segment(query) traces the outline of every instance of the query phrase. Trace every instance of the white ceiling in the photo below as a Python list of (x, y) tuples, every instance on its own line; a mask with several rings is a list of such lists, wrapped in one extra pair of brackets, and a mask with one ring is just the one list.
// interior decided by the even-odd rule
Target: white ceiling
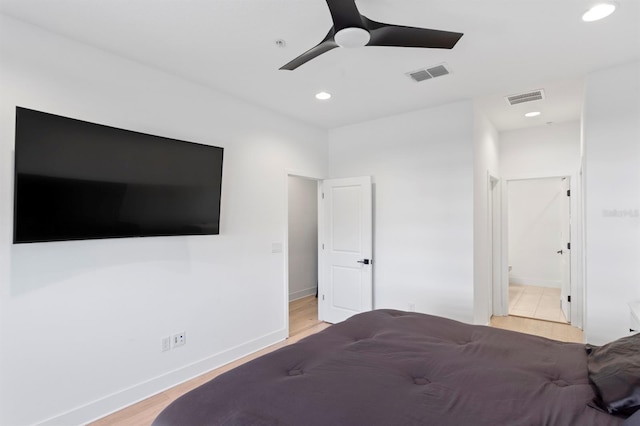
[[(603, 21), (583, 23), (580, 16), (592, 4), (593, 0), (358, 0), (357, 4), (362, 14), (376, 21), (460, 32), (465, 34), (453, 50), (383, 47), (367, 47), (356, 49), (335, 49), (292, 71), (282, 71), (278, 68), (321, 41), (332, 24), (325, 0), (0, 0), (0, 12), (46, 29), (236, 96), (314, 125), (331, 128), (463, 99), (478, 98), (485, 113), (500, 130), (578, 119), (583, 91), (583, 78), (588, 72), (640, 59), (640, 0), (618, 0), (618, 11)], [(404, 73), (446, 62), (453, 74), (417, 83)], [(510, 108), (502, 97), (510, 94), (544, 88), (547, 99)], [(323, 90), (334, 94), (329, 101), (316, 101), (314, 94)], [(523, 119), (523, 113), (533, 108), (543, 113), (536, 119)], [(279, 48), (276, 39), (286, 40), (286, 47)]]

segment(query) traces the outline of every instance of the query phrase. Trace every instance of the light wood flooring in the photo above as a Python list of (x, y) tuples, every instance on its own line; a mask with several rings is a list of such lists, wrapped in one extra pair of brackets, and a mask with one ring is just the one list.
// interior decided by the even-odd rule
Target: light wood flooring
[[(290, 338), (286, 340), (200, 376), (149, 398), (90, 424), (94, 426), (145, 426), (150, 425), (157, 415), (171, 402), (187, 392), (223, 373), (253, 359), (287, 345), (294, 343), (303, 338), (325, 329), (331, 325), (317, 320), (317, 300), (314, 295), (290, 303)], [(520, 317), (509, 316), (507, 317), (492, 317), (490, 325), (493, 327), (517, 331), (563, 341), (574, 342), (583, 342), (582, 331), (569, 325)]]
[(304, 331), (321, 323), (318, 319), (318, 302), (316, 296), (309, 296), (293, 301), (291, 301), (289, 305), (289, 332), (290, 336), (294, 336)]
[(511, 315), (564, 323), (569, 323), (560, 307), (561, 291), (559, 288), (554, 288), (535, 286), (509, 284), (509, 314)]
[(556, 322), (540, 320), (515, 316), (495, 317), (491, 318), (490, 326), (497, 328), (505, 329), (539, 336), (559, 341), (570, 342), (584, 343), (584, 338), (583, 331), (568, 324)]

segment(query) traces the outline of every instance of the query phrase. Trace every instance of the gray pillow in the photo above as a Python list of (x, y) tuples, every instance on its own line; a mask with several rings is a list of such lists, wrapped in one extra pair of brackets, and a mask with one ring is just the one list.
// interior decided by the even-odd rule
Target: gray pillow
[(598, 397), (596, 403), (610, 413), (625, 416), (630, 416), (640, 408), (640, 333), (631, 336), (625, 337), (599, 347), (586, 344), (589, 378), (597, 389)]

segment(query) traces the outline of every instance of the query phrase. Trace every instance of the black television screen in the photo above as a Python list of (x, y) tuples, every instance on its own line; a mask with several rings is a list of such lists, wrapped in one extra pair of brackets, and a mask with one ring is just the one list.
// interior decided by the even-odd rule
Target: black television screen
[(23, 108), (16, 107), (14, 219), (14, 243), (129, 237), (218, 234), (219, 228), (223, 148), (150, 135), (87, 122)]

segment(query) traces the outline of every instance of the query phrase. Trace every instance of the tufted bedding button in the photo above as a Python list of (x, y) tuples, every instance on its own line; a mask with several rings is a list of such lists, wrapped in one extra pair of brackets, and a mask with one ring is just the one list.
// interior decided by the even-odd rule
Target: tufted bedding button
[(557, 379), (550, 382), (552, 383), (559, 387), (564, 387), (569, 386), (569, 383), (562, 379)]
[(421, 377), (417, 377), (419, 378), (414, 378), (414, 384), (419, 385), (425, 385), (431, 383), (428, 379)]
[(304, 372), (300, 369), (291, 369), (293, 370), (289, 370), (288, 373), (289, 376), (296, 376), (304, 374), (302, 373)]

